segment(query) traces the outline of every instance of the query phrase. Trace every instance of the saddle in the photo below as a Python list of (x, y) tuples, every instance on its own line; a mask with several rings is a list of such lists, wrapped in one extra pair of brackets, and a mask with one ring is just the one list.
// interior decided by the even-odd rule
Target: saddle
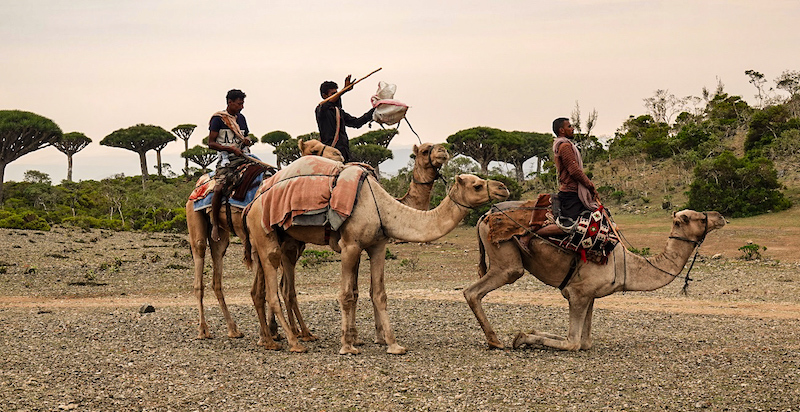
[(536, 201), (518, 202), (505, 202), (498, 204), (484, 217), (489, 227), (488, 240), (495, 245), (513, 238), (525, 253), (531, 254), (528, 246), (533, 237), (540, 237), (534, 233), (547, 224), (557, 224), (566, 233), (562, 236), (543, 239), (560, 248), (580, 255), (583, 261), (591, 260), (596, 263), (603, 264), (607, 263), (607, 257), (616, 246), (619, 240), (610, 222), (603, 211), (603, 206), (592, 212), (586, 211), (568, 226), (563, 225), (566, 219), (558, 217), (557, 205), (553, 208), (553, 197), (549, 194), (540, 194)]

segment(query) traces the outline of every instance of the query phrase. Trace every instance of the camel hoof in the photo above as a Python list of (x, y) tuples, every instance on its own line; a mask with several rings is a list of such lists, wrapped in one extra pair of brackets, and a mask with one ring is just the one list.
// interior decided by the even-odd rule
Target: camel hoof
[(263, 347), (267, 350), (273, 350), (277, 351), (282, 349), (281, 345), (273, 341), (271, 342), (264, 342), (266, 341), (260, 339), (257, 344), (258, 346), (262, 346)]
[(512, 344), (513, 348), (516, 349), (520, 348), (524, 343), (525, 345), (524, 339), (528, 336), (524, 333), (520, 331), (515, 337)]
[(490, 350), (501, 350), (505, 349), (505, 347), (503, 343), (499, 341), (487, 341)]
[(353, 345), (356, 346), (362, 346), (366, 343), (364, 341), (358, 338), (357, 337), (354, 341)]
[(381, 338), (377, 338), (374, 340), (374, 344), (379, 345), (387, 345), (385, 339)]
[(308, 351), (309, 350), (305, 347), (301, 345), (295, 345), (290, 348), (290, 352), (297, 353), (304, 353)]
[(244, 336), (245, 335), (237, 330), (236, 331), (232, 331), (228, 333), (228, 337), (231, 338), (243, 338)]
[(340, 355), (355, 355), (360, 354), (360, 351), (352, 345), (343, 345), (339, 352)]
[(318, 337), (312, 334), (307, 334), (309, 335), (303, 335), (299, 337), (300, 340), (304, 342), (308, 342), (317, 341), (318, 339)]
[(397, 355), (401, 355), (406, 354), (407, 351), (406, 348), (394, 343), (387, 348), (387, 353)]
[(272, 335), (272, 339), (276, 341), (280, 341), (284, 339), (284, 336), (279, 333), (275, 333), (277, 334)]

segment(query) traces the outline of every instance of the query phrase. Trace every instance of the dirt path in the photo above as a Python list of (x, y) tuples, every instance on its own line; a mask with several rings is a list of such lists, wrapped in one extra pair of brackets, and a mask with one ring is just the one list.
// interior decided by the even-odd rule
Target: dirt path
[[(749, 318), (784, 319), (800, 320), (800, 305), (787, 303), (757, 302), (728, 302), (701, 300), (689, 298), (675, 298), (622, 295), (613, 295), (598, 300), (595, 309), (629, 312), (643, 311), (681, 314), (716, 315)], [(137, 307), (146, 304), (165, 307), (186, 306), (196, 306), (196, 300), (192, 297), (183, 296), (117, 297), (73, 298), (60, 299), (17, 296), (13, 297), (0, 297), (0, 307), (27, 308), (39, 308), (43, 310), (55, 308)], [(567, 307), (567, 301), (557, 293), (504, 291), (496, 290), (484, 299), (484, 303), (491, 303), (556, 307)], [(433, 292), (427, 289), (409, 289), (389, 292), (390, 299), (438, 301), (464, 301), (461, 291), (441, 291)], [(300, 302), (312, 302), (337, 299), (334, 293), (321, 293), (300, 295)], [(250, 297), (238, 294), (233, 294), (225, 298), (228, 304), (241, 305), (251, 305)], [(216, 305), (216, 300), (212, 296), (210, 300), (206, 297), (206, 305)]]

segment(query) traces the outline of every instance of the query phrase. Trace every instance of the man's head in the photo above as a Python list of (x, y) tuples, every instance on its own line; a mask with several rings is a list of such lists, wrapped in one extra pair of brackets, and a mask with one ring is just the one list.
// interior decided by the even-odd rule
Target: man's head
[(334, 94), (338, 91), (338, 86), (336, 82), (330, 81), (324, 81), (320, 86), (320, 94), (323, 99), (329, 97)]
[(574, 129), (570, 122), (568, 118), (561, 117), (554, 120), (552, 126), (554, 134), (559, 137), (563, 137), (572, 138), (574, 135)]
[(226, 97), (227, 105), (227, 109), (228, 113), (235, 115), (242, 111), (244, 107), (244, 101), (246, 94), (242, 91), (238, 89), (233, 89), (228, 91)]

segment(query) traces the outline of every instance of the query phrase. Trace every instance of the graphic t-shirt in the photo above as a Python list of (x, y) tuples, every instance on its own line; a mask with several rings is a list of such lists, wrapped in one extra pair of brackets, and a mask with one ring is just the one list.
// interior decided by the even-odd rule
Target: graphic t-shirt
[[(226, 125), (220, 116), (213, 116), (210, 121), (209, 126), (209, 131), (217, 131), (219, 134), (216, 141), (221, 145), (226, 146), (235, 146), (239, 148), (245, 153), (250, 153), (249, 147), (242, 144), (242, 140)], [(240, 113), (236, 115), (236, 121), (244, 137), (249, 134), (249, 129), (245, 117)], [(231, 161), (229, 157), (231, 154), (225, 151), (219, 151), (217, 167), (223, 166)]]

